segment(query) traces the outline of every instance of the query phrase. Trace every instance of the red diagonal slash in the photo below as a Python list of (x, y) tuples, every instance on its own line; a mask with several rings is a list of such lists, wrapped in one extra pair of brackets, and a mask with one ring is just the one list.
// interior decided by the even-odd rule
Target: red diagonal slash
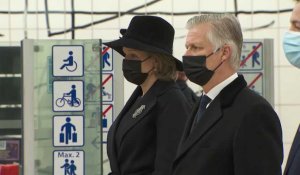
[(248, 88), (252, 87), (255, 83), (262, 75), (262, 73), (259, 73), (255, 78), (248, 86)]
[[(102, 88), (109, 80), (111, 77), (112, 79), (113, 74), (109, 74), (109, 76), (102, 82)], [(98, 88), (93, 92), (93, 94), (98, 90), (101, 88), (101, 86), (96, 87)]]
[(110, 75), (102, 82), (102, 86), (103, 86), (108, 82), (110, 78), (112, 78), (113, 75), (112, 74), (108, 74)]
[(106, 53), (109, 49), (109, 47), (106, 47), (101, 53), (102, 55)]
[[(98, 58), (95, 58), (92, 62), (92, 63), (88, 65), (86, 69), (90, 68), (89, 67), (95, 63), (96, 60), (97, 62)], [(111, 48), (107, 47), (101, 52), (102, 55), (106, 53), (107, 53), (107, 51)]]
[(261, 41), (252, 51), (240, 64), (240, 67), (244, 65), (251, 56), (253, 56), (253, 55), (257, 50), (258, 48), (262, 46), (262, 45)]
[[(106, 84), (108, 82), (111, 77), (112, 79), (113, 74), (109, 74), (109, 76), (102, 82), (102, 86), (104, 86), (104, 84)], [(100, 85), (94, 90), (96, 91), (93, 91), (91, 96), (95, 94), (95, 92), (101, 88), (101, 85)], [(89, 99), (89, 98), (90, 97), (86, 98)]]
[(106, 110), (102, 112), (102, 116), (106, 116), (106, 113), (114, 106), (111, 104), (105, 109)]

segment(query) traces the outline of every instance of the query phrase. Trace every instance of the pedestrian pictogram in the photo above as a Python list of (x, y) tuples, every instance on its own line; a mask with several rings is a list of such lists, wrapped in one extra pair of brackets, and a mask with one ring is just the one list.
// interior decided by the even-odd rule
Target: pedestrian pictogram
[(105, 46), (103, 48), (104, 54), (102, 56), (103, 61), (102, 68), (105, 69), (105, 65), (110, 67), (111, 65), (110, 60), (109, 62), (110, 56), (110, 55), (107, 51), (109, 48)]
[(84, 48), (83, 46), (73, 45), (54, 45), (52, 49), (53, 63), (53, 76), (83, 76), (84, 56)]
[[(56, 100), (56, 104), (58, 107), (62, 107), (66, 104), (70, 105), (72, 107), (78, 107), (81, 103), (81, 101), (78, 97), (77, 99), (76, 85), (73, 84), (71, 87), (70, 91), (66, 93), (63, 93), (63, 97), (59, 98)], [(70, 97), (70, 99), (66, 98), (69, 97)]]
[(53, 119), (53, 142), (54, 146), (83, 146), (84, 144), (84, 120), (83, 116), (54, 116)]
[(102, 71), (112, 71), (113, 69), (113, 58), (112, 49), (106, 46), (104, 46), (103, 45), (101, 54), (102, 56), (102, 63), (101, 68), (102, 66)]
[(85, 168), (84, 165), (84, 152), (82, 151), (54, 151), (53, 154), (54, 168), (53, 166), (54, 170), (53, 174), (56, 175), (84, 175)]
[(241, 58), (240, 69), (241, 71), (245, 70), (262, 70), (263, 68), (263, 50), (262, 43), (260, 42), (245, 42), (243, 45), (242, 53), (241, 54)]
[(76, 175), (75, 170), (76, 172), (77, 166), (76, 168), (75, 161), (73, 160), (71, 160), (69, 164), (69, 159), (65, 159), (65, 163), (59, 168), (63, 168), (64, 170), (64, 175)]
[(53, 84), (53, 107), (54, 111), (82, 111), (83, 109), (83, 82), (81, 81), (54, 81)]
[(256, 67), (257, 66), (255, 65), (260, 66), (261, 63), (260, 63), (259, 59), (260, 55), (256, 48), (255, 44), (252, 48), (254, 50), (255, 50), (252, 56), (252, 68)]
[(74, 126), (71, 122), (71, 118), (70, 117), (66, 117), (66, 122), (61, 128), (60, 139), (60, 143), (64, 143), (68, 145), (69, 141), (73, 142), (74, 143), (78, 142), (77, 141), (77, 136), (76, 129), (75, 124)]

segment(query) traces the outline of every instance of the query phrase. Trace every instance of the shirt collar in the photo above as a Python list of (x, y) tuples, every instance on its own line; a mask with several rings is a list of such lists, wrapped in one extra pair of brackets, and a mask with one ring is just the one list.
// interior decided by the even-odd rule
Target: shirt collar
[[(214, 100), (215, 97), (220, 93), (223, 88), (224, 88), (232, 82), (239, 76), (237, 75), (239, 74), (235, 73), (229, 77), (214, 87), (206, 94), (211, 100), (211, 101)], [(204, 91), (203, 94), (205, 94)]]

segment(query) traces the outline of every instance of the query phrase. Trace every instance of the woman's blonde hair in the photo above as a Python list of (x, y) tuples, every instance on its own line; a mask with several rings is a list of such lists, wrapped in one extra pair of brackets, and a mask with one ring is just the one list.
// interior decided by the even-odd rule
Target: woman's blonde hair
[(155, 59), (156, 63), (155, 71), (154, 72), (156, 76), (159, 80), (176, 80), (176, 64), (174, 58), (171, 57), (164, 54), (156, 53), (151, 53), (151, 56)]

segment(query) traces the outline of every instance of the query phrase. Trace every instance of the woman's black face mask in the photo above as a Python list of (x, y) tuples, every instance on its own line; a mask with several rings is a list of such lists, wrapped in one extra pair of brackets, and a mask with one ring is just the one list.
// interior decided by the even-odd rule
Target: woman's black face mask
[(218, 48), (216, 51), (212, 53), (207, 56), (199, 55), (201, 56), (183, 56), (183, 65), (184, 71), (189, 80), (201, 86), (205, 85), (211, 78), (213, 76), (214, 72), (223, 62), (222, 62), (213, 70), (209, 70), (206, 66), (206, 61), (208, 57), (220, 50)]
[(123, 62), (122, 66), (123, 74), (127, 81), (128, 81), (137, 85), (141, 85), (146, 79), (148, 75), (148, 74), (151, 70), (147, 73), (143, 73), (141, 72), (142, 62), (143, 62), (150, 58), (150, 57), (147, 58), (141, 61), (140, 60), (124, 59)]

